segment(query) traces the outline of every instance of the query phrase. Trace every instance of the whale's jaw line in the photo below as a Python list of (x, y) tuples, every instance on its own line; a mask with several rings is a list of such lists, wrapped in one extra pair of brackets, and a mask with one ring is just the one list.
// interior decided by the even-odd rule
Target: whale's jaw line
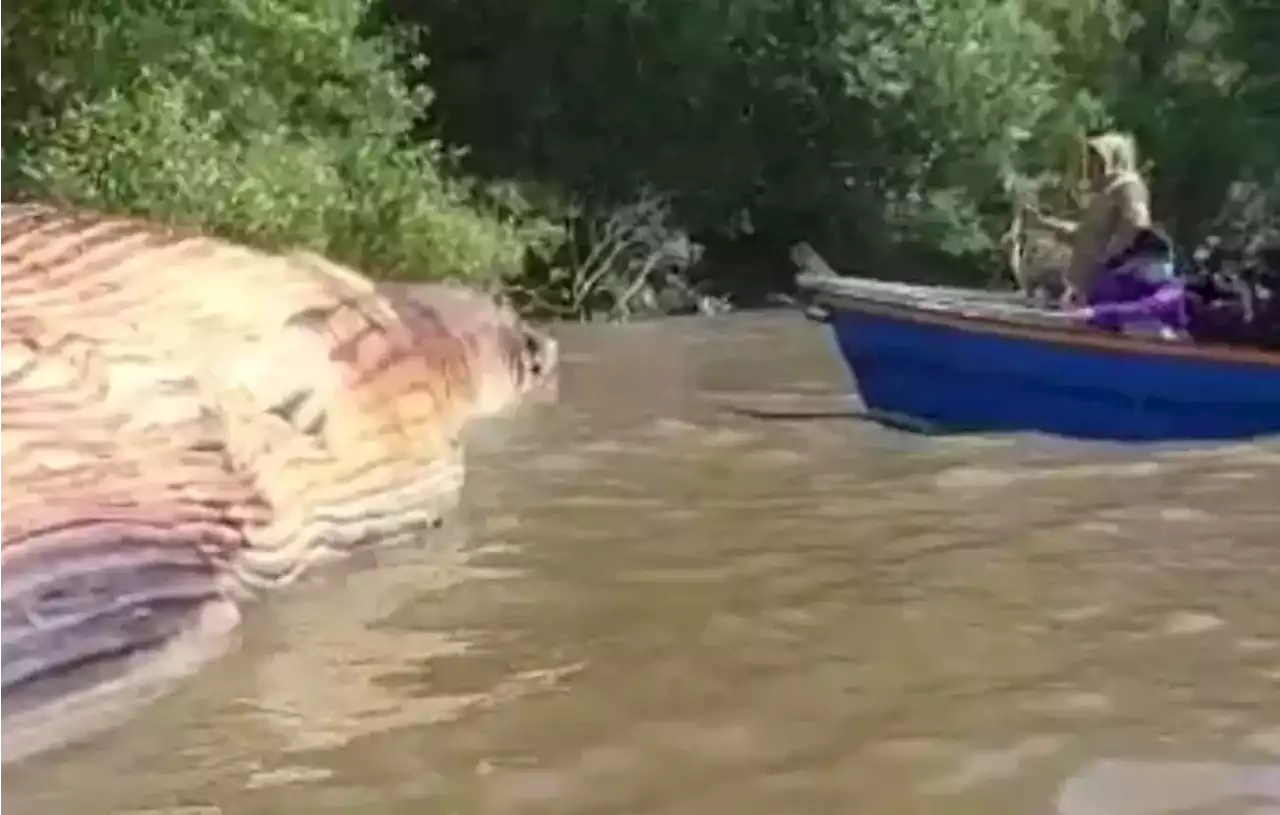
[(180, 683), (237, 646), (240, 615), (237, 605), (229, 599), (209, 599), (184, 612), (188, 618), (177, 633), (162, 640), (61, 672), (58, 681), (70, 684), (53, 693), (43, 677), (5, 691), (0, 759), (5, 765), (82, 741), (119, 725), (144, 706), (178, 687)]

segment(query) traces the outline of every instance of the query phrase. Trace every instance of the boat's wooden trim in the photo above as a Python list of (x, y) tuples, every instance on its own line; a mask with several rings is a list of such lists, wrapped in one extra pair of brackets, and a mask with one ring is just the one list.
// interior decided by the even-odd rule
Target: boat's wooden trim
[[(963, 313), (943, 310), (944, 303), (896, 302), (902, 292), (913, 289), (949, 297), (966, 298), (966, 290), (936, 287), (918, 287), (858, 279), (858, 287), (873, 290), (883, 289), (883, 299), (841, 290), (841, 281), (850, 279), (836, 276), (816, 253), (802, 244), (793, 254), (793, 259), (807, 271), (797, 279), (798, 286), (809, 291), (814, 302), (832, 309), (840, 309), (892, 318), (924, 325), (942, 326), (969, 333), (982, 333), (1066, 347), (1084, 348), (1138, 357), (1157, 356), (1280, 369), (1280, 353), (1232, 346), (1181, 343), (1105, 333), (1072, 321), (1064, 315), (1051, 312), (998, 315), (977, 313), (970, 308)], [(967, 297), (983, 297), (981, 292), (968, 292)]]

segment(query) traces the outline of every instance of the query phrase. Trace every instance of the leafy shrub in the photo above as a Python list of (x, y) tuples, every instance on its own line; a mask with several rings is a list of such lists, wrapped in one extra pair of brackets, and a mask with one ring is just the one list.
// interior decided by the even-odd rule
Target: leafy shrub
[(99, 208), (195, 225), (213, 233), (267, 247), (296, 246), (324, 253), (377, 273), (405, 277), (486, 276), (518, 267), (527, 248), (554, 238), (554, 230), (524, 213), (497, 214), (452, 168), (453, 159), (437, 140), (417, 138), (415, 129), (429, 108), (430, 93), (406, 84), (395, 63), (404, 43), (362, 31), (368, 3), (360, 0), (149, 0), (134, 3), (57, 0), (23, 6), (5, 20), (5, 102), (7, 189)]

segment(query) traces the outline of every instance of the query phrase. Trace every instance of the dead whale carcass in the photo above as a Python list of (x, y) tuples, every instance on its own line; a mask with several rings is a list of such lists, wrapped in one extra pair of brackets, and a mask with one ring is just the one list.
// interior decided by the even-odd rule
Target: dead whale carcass
[(313, 564), (367, 545), (414, 539), (441, 522), (457, 499), (463, 470), (458, 436), (470, 419), (502, 410), (555, 377), (556, 344), (484, 294), (452, 286), (383, 288), (315, 255), (274, 255), (137, 221), (32, 204), (4, 204), (0, 232), (0, 337), (3, 464), (2, 549), (4, 758), (16, 758), (97, 729), (220, 651), (238, 620), (238, 602), (258, 589), (290, 582)]

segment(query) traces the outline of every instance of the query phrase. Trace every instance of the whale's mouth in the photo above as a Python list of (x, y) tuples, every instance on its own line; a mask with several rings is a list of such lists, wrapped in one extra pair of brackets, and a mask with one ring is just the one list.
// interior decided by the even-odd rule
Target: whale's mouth
[[(234, 603), (224, 597), (154, 602), (146, 609), (151, 616), (164, 622), (149, 634), (125, 639), (109, 635), (119, 630), (116, 621), (105, 618), (85, 623), (84, 628), (66, 633), (104, 644), (97, 649), (83, 648), (68, 659), (47, 663), (43, 670), (29, 673), (11, 684), (7, 659), (3, 695), (3, 740), (0, 744), (0, 759), (6, 764), (70, 744), (117, 726), (142, 707), (175, 688), (179, 682), (229, 651), (235, 644), (239, 613)], [(10, 633), (6, 622), (5, 638)]]
[(204, 522), (159, 524), (149, 514), (87, 508), (82, 518), (60, 519), (57, 505), (46, 505), (42, 523), (5, 540), (0, 643), (3, 689), (3, 760), (7, 762), (89, 735), (112, 724), (225, 650), (239, 613), (225, 595), (223, 568), (206, 553), (229, 534), (221, 526)]
[[(58, 524), (49, 519), (26, 535), (6, 540), (3, 593), (3, 762), (8, 762), (85, 738), (113, 726), (228, 649), (239, 616), (238, 601), (301, 578), (326, 561), (346, 560), (352, 553), (402, 544), (420, 545), (454, 511), (462, 486), (461, 457), (444, 455), (412, 469), (375, 467), (343, 479), (324, 479), (320, 503), (276, 515), (265, 525), (234, 530), (197, 525), (157, 524), (152, 518), (109, 518)], [(244, 534), (235, 547), (219, 546), (230, 558), (209, 558), (210, 536), (217, 538)]]

